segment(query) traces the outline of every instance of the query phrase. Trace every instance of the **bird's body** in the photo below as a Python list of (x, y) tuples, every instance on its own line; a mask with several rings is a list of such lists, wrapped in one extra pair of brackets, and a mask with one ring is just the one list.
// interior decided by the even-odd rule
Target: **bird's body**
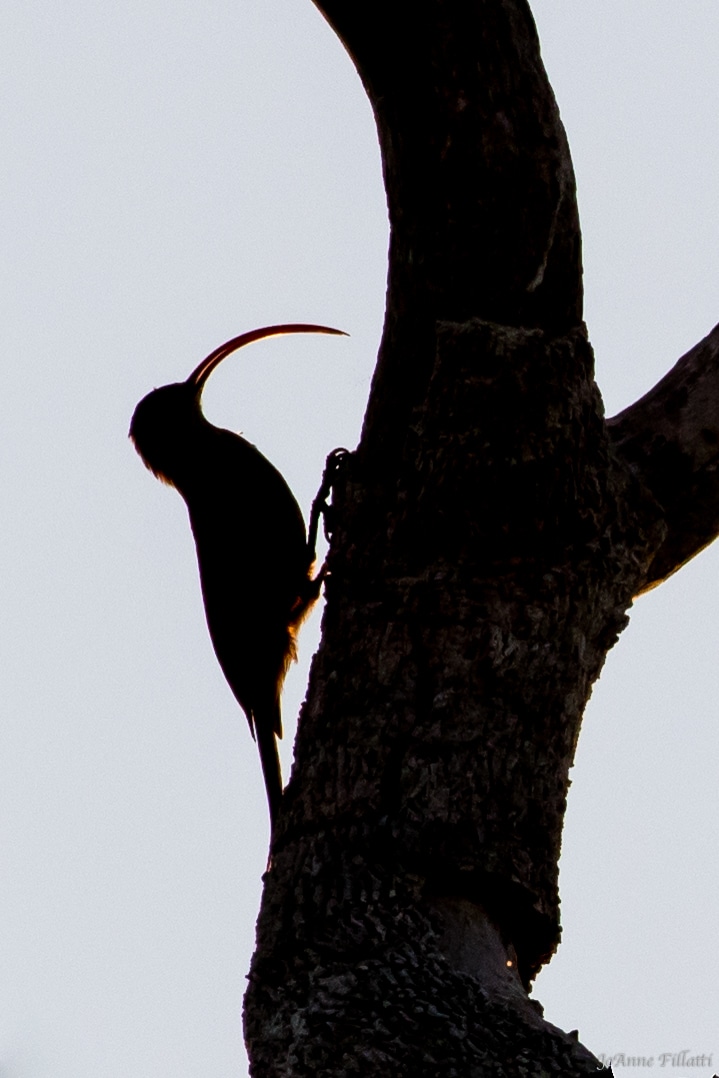
[(200, 397), (205, 380), (220, 360), (249, 339), (280, 332), (305, 331), (339, 332), (319, 327), (274, 327), (235, 339), (208, 357), (186, 381), (155, 389), (137, 405), (129, 432), (144, 462), (159, 478), (175, 487), (185, 500), (196, 545), (203, 599), (208, 627), (218, 661), (258, 743), (272, 821), (283, 793), (276, 740), (282, 734), (280, 696), (288, 665), (295, 656), (296, 629), (319, 594), (321, 581), (312, 579), (314, 552), (308, 545), (301, 509), (280, 472), (247, 439), (209, 423), (201, 412)]
[[(239, 436), (208, 424), (197, 452), (196, 465), (177, 488), (187, 503), (196, 548), (207, 624), (219, 664), (258, 741), (270, 804), (274, 814), (281, 794), (275, 737), (282, 737), (280, 696), (288, 665), (295, 656), (295, 631), (318, 593), (311, 576), (313, 557), (308, 551), (303, 518), (298, 505), (280, 472), (250, 443)], [(228, 491), (225, 479), (229, 473), (233, 485)]]

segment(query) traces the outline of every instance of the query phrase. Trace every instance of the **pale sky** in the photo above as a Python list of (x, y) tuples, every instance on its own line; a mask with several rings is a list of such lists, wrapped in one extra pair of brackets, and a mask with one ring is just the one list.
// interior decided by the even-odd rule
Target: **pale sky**
[[(211, 348), (248, 328), (280, 321), (317, 321), (348, 330), (351, 338), (294, 338), (257, 345), (222, 365), (204, 395), (212, 421), (242, 431), (282, 470), (307, 513), (328, 450), (357, 441), (382, 325), (388, 231), (373, 118), (352, 64), (309, 0), (130, 1), (114, 6), (82, 0), (6, 0), (0, 15), (2, 270), (3, 435), (1, 445), (0, 766), (0, 1078), (245, 1078), (240, 1013), (269, 834), (256, 748), (215, 661), (204, 624), (192, 542), (182, 500), (147, 474), (125, 437), (134, 405), (151, 387), (184, 378)], [(645, 1056), (672, 1078), (719, 1073), (719, 782), (719, 546), (640, 601), (593, 694), (573, 771), (562, 864), (564, 943), (534, 988), (551, 1022), (579, 1034), (595, 1053)], [(587, 320), (609, 415), (639, 396), (719, 320), (719, 6), (712, 0), (535, 0), (533, 8), (574, 157), (584, 237)], [(285, 695), (285, 774), (317, 629), (317, 619), (301, 637), (301, 664), (292, 670)], [(709, 1067), (670, 1064), (683, 1051), (713, 1057)]]

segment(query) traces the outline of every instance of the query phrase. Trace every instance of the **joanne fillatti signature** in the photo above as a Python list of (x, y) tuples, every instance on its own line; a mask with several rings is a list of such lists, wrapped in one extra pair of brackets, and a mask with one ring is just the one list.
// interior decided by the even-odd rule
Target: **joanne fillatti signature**
[(654, 1055), (636, 1055), (620, 1052), (609, 1054), (601, 1053), (596, 1056), (605, 1067), (660, 1068), (701, 1068), (713, 1067), (713, 1053), (696, 1053), (691, 1049), (684, 1049), (680, 1051), (658, 1053)]

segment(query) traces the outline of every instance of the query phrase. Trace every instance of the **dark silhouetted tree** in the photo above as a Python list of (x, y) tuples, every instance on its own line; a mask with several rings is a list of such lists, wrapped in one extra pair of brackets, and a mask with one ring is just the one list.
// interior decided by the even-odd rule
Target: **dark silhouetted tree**
[(719, 329), (690, 352), (648, 395), (613, 420), (605, 421), (582, 310), (581, 245), (571, 158), (526, 0), (315, 0), (355, 62), (375, 112), (383, 159), (391, 226), (386, 323), (362, 437), (338, 481), (323, 634), (300, 723), (295, 764), (274, 835), (245, 1010), (248, 1046), (255, 1078), (347, 1076), (503, 1076), (594, 1073), (598, 1062), (574, 1038), (545, 1023), (525, 989), (556, 948), (559, 932), (557, 869), (568, 780), (585, 703), (634, 597), (675, 571), (719, 531)]

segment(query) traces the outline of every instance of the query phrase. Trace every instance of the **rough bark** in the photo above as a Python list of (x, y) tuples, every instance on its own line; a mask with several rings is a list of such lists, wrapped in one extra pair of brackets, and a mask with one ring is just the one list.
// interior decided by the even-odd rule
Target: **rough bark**
[[(546, 1024), (525, 989), (556, 947), (560, 931), (557, 871), (568, 778), (585, 703), (634, 595), (665, 575), (711, 538), (711, 527), (692, 523), (692, 512), (719, 500), (702, 386), (714, 379), (714, 343), (681, 362), (679, 375), (606, 425), (581, 310), (580, 238), (570, 157), (528, 7), (522, 0), (322, 0), (317, 0), (357, 64), (377, 116), (392, 227), (386, 325), (363, 434), (334, 491), (335, 521), (323, 632), (298, 733), (295, 764), (275, 831), (244, 1015), (253, 1074), (259, 1076), (589, 1074), (599, 1065), (574, 1037)], [(670, 478), (662, 461), (681, 459)]]

